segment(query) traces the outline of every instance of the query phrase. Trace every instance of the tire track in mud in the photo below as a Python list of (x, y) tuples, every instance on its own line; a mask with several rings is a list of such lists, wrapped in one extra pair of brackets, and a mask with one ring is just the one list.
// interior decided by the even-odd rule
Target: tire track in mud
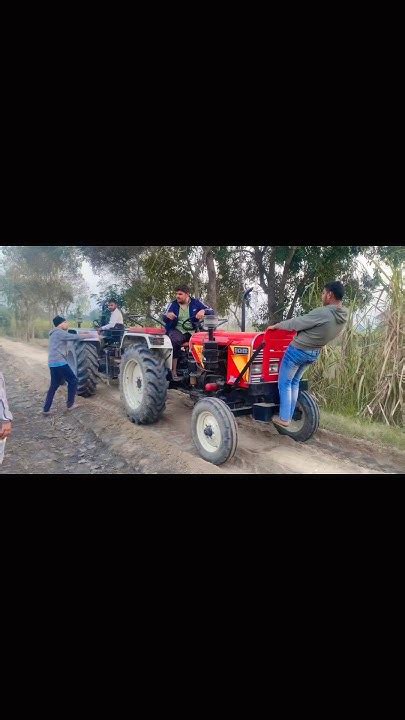
[[(193, 474), (215, 475), (238, 474), (350, 474), (401, 473), (405, 466), (405, 453), (377, 450), (370, 442), (356, 441), (321, 430), (305, 444), (300, 444), (288, 437), (279, 435), (273, 425), (263, 425), (248, 417), (237, 418), (239, 441), (235, 457), (223, 466), (217, 467), (201, 459), (192, 441), (190, 424), (192, 408), (194, 404), (188, 396), (176, 390), (169, 390), (165, 412), (155, 425), (137, 426), (129, 422), (121, 403), (117, 383), (113, 382), (108, 388), (104, 382), (99, 384), (96, 395), (88, 399), (78, 398), (77, 422), (85, 429), (91, 428), (100, 439), (109, 445), (127, 461), (141, 466), (144, 473)], [(45, 395), (49, 380), (46, 349), (0, 337), (0, 344), (25, 373), (38, 390), (38, 382)]]

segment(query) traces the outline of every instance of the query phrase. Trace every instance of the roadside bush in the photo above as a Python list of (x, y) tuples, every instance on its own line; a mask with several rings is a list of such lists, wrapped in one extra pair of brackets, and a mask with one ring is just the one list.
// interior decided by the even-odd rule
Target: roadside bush
[(308, 374), (312, 391), (317, 398), (320, 405), (331, 411), (383, 422), (387, 425), (404, 427), (404, 396), (405, 362), (404, 342), (405, 326), (403, 279), (401, 268), (393, 269), (390, 278), (379, 268), (385, 280), (384, 288), (386, 295), (383, 312), (381, 312), (378, 325), (368, 317), (362, 317), (362, 331), (356, 330), (353, 320), (355, 309), (354, 301), (349, 308), (349, 319), (342, 334), (335, 344), (331, 344), (323, 349), (319, 361), (309, 369)]

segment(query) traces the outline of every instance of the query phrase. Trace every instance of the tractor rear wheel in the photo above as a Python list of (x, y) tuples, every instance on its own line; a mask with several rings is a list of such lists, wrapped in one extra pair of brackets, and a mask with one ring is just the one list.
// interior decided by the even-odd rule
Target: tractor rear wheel
[(238, 438), (237, 424), (234, 416), (226, 404), (218, 398), (203, 398), (196, 403), (193, 410), (191, 424), (193, 442), (202, 458), (207, 461), (217, 465), (223, 464), (235, 454)]
[(98, 355), (96, 346), (89, 342), (79, 342), (74, 342), (74, 348), (69, 348), (68, 355), (68, 361), (69, 365), (77, 377), (78, 382), (77, 389), (77, 394), (86, 398), (95, 394), (99, 374), (98, 371)]
[(142, 344), (136, 344), (127, 348), (122, 356), (119, 377), (121, 398), (125, 407), (127, 414), (135, 424), (150, 424), (157, 421), (165, 408), (168, 384), (166, 378), (166, 370), (163, 357), (158, 351), (152, 351)]
[(316, 432), (319, 426), (320, 417), (319, 408), (313, 396), (306, 391), (300, 391), (298, 397), (296, 408), (301, 414), (300, 420), (292, 420), (289, 427), (283, 428), (276, 424), (274, 425), (280, 434), (286, 435), (299, 442), (306, 442)]

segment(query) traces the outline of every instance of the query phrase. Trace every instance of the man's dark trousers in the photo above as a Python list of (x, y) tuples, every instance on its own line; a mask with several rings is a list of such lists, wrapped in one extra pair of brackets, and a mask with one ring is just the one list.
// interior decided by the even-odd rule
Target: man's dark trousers
[(44, 412), (48, 412), (51, 407), (54, 396), (59, 386), (66, 380), (68, 384), (68, 392), (67, 407), (71, 407), (74, 403), (77, 387), (77, 378), (71, 369), (68, 364), (62, 366), (49, 368), (51, 376), (51, 384), (49, 389), (47, 395), (44, 407)]
[(175, 359), (180, 357), (182, 344), (186, 342), (191, 338), (191, 334), (187, 332), (184, 334), (180, 331), (176, 329), (171, 330), (167, 333), (171, 340), (173, 348), (173, 358)]

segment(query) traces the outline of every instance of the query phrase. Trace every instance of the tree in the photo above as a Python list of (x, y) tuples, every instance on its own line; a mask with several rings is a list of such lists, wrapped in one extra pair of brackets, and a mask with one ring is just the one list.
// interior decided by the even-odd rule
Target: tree
[(204, 299), (221, 315), (230, 312), (240, 324), (238, 315), (244, 289), (258, 281), (266, 299), (257, 317), (259, 324), (266, 324), (292, 316), (308, 308), (308, 299), (316, 297), (308, 291), (314, 283), (321, 284), (334, 279), (341, 279), (346, 286), (347, 296), (360, 304), (367, 302), (377, 282), (377, 277), (372, 277), (366, 272), (361, 273), (356, 266), (359, 255), (384, 253), (388, 256), (397, 255), (389, 245), (379, 249), (374, 246), (304, 246), (300, 245), (274, 246), (266, 245), (248, 246), (216, 245), (151, 246), (81, 246), (81, 252), (91, 263), (95, 270), (107, 269), (116, 273), (128, 307), (134, 312), (156, 312), (172, 297), (176, 283), (189, 283), (193, 295)]
[(154, 307), (165, 304), (173, 294), (176, 284), (185, 283), (189, 284), (193, 294), (198, 297), (206, 290), (208, 303), (216, 309), (217, 301), (217, 282), (215, 260), (215, 246), (198, 246), (194, 245), (176, 246), (163, 245), (159, 247), (147, 246), (134, 247), (130, 246), (81, 246), (80, 250), (83, 257), (89, 261), (95, 271), (109, 270), (119, 276), (121, 285), (127, 289), (126, 301), (133, 310), (143, 310), (150, 313)]
[(360, 302), (370, 296), (369, 290), (359, 277), (355, 277), (356, 261), (362, 251), (360, 246), (265, 246), (248, 247), (246, 251), (250, 259), (251, 270), (256, 270), (260, 285), (267, 297), (266, 308), (262, 308), (261, 319), (263, 323), (273, 323), (283, 319), (289, 319), (300, 310), (305, 310), (305, 303), (301, 303), (305, 295), (306, 289), (316, 281), (319, 285), (334, 279), (339, 279), (344, 283), (349, 298), (355, 294)]
[(8, 306), (13, 307), (17, 326), (23, 333), (27, 340), (33, 337), (34, 327), (34, 319), (38, 313), (47, 312), (49, 319), (58, 314), (65, 314), (73, 301), (76, 289), (80, 287), (80, 278), (79, 267), (80, 259), (76, 246), (48, 246), (3, 246), (3, 255), (5, 272), (0, 278), (0, 288), (7, 299)]

